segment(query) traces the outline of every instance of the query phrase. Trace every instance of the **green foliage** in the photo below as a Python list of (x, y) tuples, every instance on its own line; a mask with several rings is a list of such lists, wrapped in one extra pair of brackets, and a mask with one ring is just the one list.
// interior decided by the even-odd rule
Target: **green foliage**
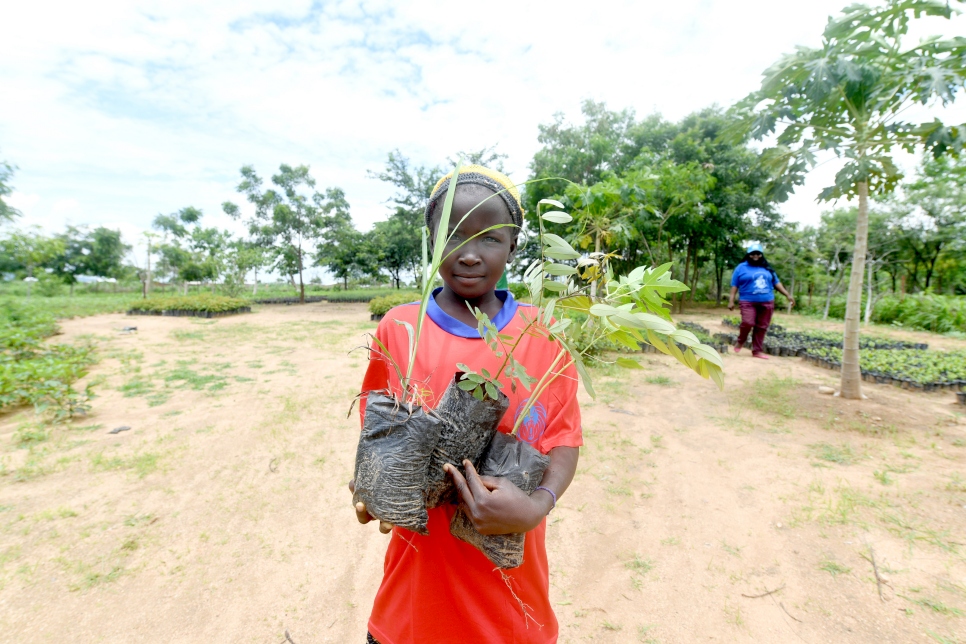
[(529, 297), (529, 291), (525, 283), (518, 282), (509, 282), (508, 287), (509, 291), (517, 301), (522, 301)]
[(392, 308), (399, 305), (418, 301), (418, 295), (408, 291), (403, 291), (375, 298), (370, 301), (368, 307), (371, 314), (377, 316), (384, 315)]
[(877, 305), (873, 315), (873, 321), (884, 324), (891, 324), (940, 333), (955, 331), (966, 332), (966, 300), (962, 296), (954, 297), (925, 294), (902, 297), (895, 296), (883, 298)]
[(4, 199), (12, 193), (13, 189), (9, 182), (14, 172), (15, 167), (4, 161), (0, 161), (0, 223), (7, 221), (11, 221), (16, 217), (20, 216), (20, 212), (9, 205)]
[(23, 405), (32, 405), (41, 413), (47, 413), (55, 421), (66, 420), (89, 411), (89, 401), (94, 395), (90, 384), (82, 391), (74, 390), (73, 383), (86, 374), (89, 367), (97, 361), (93, 344), (63, 344), (47, 343), (43, 340), (57, 331), (52, 318), (31, 308), (17, 307), (7, 302), (0, 309), (0, 410)]
[(164, 311), (186, 311), (220, 313), (234, 312), (250, 306), (250, 302), (246, 300), (202, 293), (197, 295), (185, 296), (157, 297), (138, 300), (130, 304), (129, 311), (160, 313)]
[(393, 295), (401, 294), (406, 294), (410, 298), (405, 302), (419, 301), (419, 292), (415, 290), (379, 289), (351, 289), (343, 291), (325, 291), (324, 296), (328, 302), (370, 302), (377, 298)]
[[(966, 383), (966, 351), (927, 351), (911, 349), (887, 350), (866, 349), (860, 352), (860, 369), (865, 374), (899, 380), (922, 386), (961, 384)], [(843, 351), (839, 348), (817, 348), (809, 350), (809, 355), (816, 359), (828, 361), (833, 367), (841, 365)]]

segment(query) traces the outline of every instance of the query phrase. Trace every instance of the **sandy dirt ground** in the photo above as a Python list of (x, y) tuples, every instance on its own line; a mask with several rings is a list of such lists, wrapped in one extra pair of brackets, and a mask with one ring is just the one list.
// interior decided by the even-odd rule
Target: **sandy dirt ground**
[[(368, 612), (381, 574), (386, 537), (355, 521), (346, 484), (352, 473), (358, 421), (346, 416), (365, 369), (364, 334), (374, 329), (363, 305), (312, 304), (301, 307), (264, 307), (254, 314), (216, 320), (109, 315), (66, 321), (58, 341), (95, 338), (103, 359), (91, 372), (99, 393), (89, 417), (31, 443), (33, 411), (0, 416), (0, 642), (284, 642), (286, 630), (295, 644), (364, 642)], [(753, 359), (745, 352), (725, 357), (728, 387), (724, 393), (662, 355), (640, 354), (643, 371), (595, 370), (596, 402), (581, 394), (585, 441), (575, 482), (551, 516), (548, 536), (552, 590), (563, 642), (965, 642), (966, 627), (966, 416), (951, 394), (917, 394), (886, 386), (865, 385), (868, 401), (846, 401), (817, 393), (818, 385), (836, 385), (836, 374), (791, 358)], [(720, 331), (721, 312), (682, 316)], [(884, 331), (949, 347), (966, 343), (920, 334)], [(137, 334), (118, 333), (133, 323)]]

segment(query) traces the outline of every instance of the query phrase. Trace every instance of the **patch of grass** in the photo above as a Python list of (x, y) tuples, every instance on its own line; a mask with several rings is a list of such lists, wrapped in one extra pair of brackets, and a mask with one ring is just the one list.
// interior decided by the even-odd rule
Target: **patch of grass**
[(205, 340), (205, 334), (200, 331), (195, 331), (175, 330), (171, 332), (171, 336), (178, 341), (197, 340)]
[(13, 436), (13, 442), (18, 447), (27, 448), (47, 441), (50, 436), (50, 432), (48, 428), (44, 423), (36, 422), (27, 422), (19, 425)]
[(819, 565), (818, 568), (829, 573), (834, 577), (836, 577), (840, 574), (848, 574), (852, 569), (836, 562), (827, 556)]
[(178, 386), (187, 387), (196, 390), (201, 390), (216, 391), (223, 388), (227, 385), (227, 379), (223, 376), (212, 374), (204, 375), (189, 367), (194, 363), (190, 361), (179, 361), (176, 367), (172, 370), (163, 376), (165, 383), (182, 383)]
[(744, 547), (730, 545), (726, 541), (722, 540), (722, 548), (731, 555), (737, 557), (741, 558), (741, 551)]
[(834, 445), (822, 442), (808, 446), (811, 452), (811, 456), (824, 461), (836, 463), (842, 465), (850, 465), (856, 461), (857, 457), (850, 446), (846, 444), (838, 445)]
[(621, 631), (623, 627), (619, 624), (612, 623), (604, 619), (603, 625), (603, 629), (611, 631)]
[(148, 379), (136, 376), (122, 385), (118, 390), (126, 397), (145, 396), (153, 392), (155, 385)]
[(679, 545), (680, 541), (678, 537), (669, 537), (661, 540), (661, 545), (672, 546)]
[(947, 605), (941, 601), (928, 598), (912, 598), (901, 595), (898, 595), (908, 601), (930, 610), (936, 613), (946, 616), (954, 616), (958, 617), (966, 614), (963, 610), (953, 607)]
[(663, 442), (663, 435), (651, 434), (650, 439), (651, 443), (654, 448), (664, 448), (665, 446)]
[(791, 395), (798, 385), (798, 381), (792, 378), (777, 379), (771, 378), (759, 378), (752, 383), (751, 392), (746, 398), (746, 403), (756, 410), (776, 415), (785, 418), (793, 418), (796, 414), (797, 409)]
[(109, 471), (125, 469), (133, 469), (140, 479), (157, 469), (160, 454), (152, 452), (139, 453), (127, 459), (117, 456), (106, 456), (103, 451), (91, 455), (91, 470), (96, 471)]
[(669, 387), (677, 384), (677, 382), (669, 377), (660, 375), (654, 376), (649, 376), (644, 379), (647, 383), (656, 385)]
[(625, 568), (642, 575), (647, 573), (653, 569), (654, 563), (650, 558), (644, 558), (636, 552), (631, 559), (625, 562)]
[(874, 478), (879, 481), (883, 485), (890, 485), (894, 482), (889, 476), (889, 472), (887, 469), (882, 471), (876, 470), (873, 473)]

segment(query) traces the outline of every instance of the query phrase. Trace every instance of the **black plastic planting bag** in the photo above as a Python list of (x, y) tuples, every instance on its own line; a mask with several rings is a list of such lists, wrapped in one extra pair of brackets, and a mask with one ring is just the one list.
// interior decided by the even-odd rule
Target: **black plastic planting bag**
[[(479, 471), (481, 475), (507, 478), (529, 495), (539, 484), (550, 461), (549, 456), (543, 454), (527, 443), (518, 440), (513, 436), (501, 433), (494, 435)], [(476, 547), (492, 562), (501, 569), (515, 568), (523, 564), (525, 533), (518, 533), (499, 535), (481, 535), (475, 528), (461, 507), (456, 512), (451, 522), (450, 531), (454, 536)]]
[(481, 465), (481, 459), (496, 432), (497, 428), (509, 405), (509, 399), (501, 392), (498, 400), (478, 400), (469, 392), (464, 391), (456, 385), (463, 372), (458, 372), (444, 393), (435, 411), (445, 421), (442, 425), (440, 439), (431, 455), (426, 492), (426, 507), (430, 509), (449, 503), (457, 502), (457, 494), (451, 478), (442, 468), (447, 462), (463, 471), (463, 459), (469, 459), (478, 469)]
[(353, 503), (364, 502), (370, 515), (380, 520), (426, 535), (428, 519), (424, 498), (430, 454), (439, 440), (442, 422), (419, 407), (410, 407), (381, 393), (369, 392), (367, 400), (364, 423), (357, 449)]

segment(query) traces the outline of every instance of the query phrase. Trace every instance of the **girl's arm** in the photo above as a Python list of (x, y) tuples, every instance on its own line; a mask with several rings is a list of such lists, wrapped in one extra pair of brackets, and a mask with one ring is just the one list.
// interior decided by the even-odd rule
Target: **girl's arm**
[(730, 292), (728, 307), (729, 310), (733, 310), (735, 305), (735, 297), (738, 292), (737, 286), (732, 286)]
[(776, 290), (777, 290), (787, 298), (791, 306), (793, 307), (795, 302), (794, 298), (783, 286), (780, 282), (775, 285)]
[[(544, 490), (537, 490), (529, 496), (513, 484), (509, 479), (479, 475), (470, 461), (466, 460), (463, 464), (466, 471), (465, 477), (453, 466), (448, 464), (443, 466), (453, 479), (467, 514), (476, 529), (482, 534), (502, 534), (527, 532), (538, 526), (554, 505), (553, 496)], [(540, 485), (553, 491), (558, 501), (574, 479), (580, 448), (559, 446), (550, 450), (550, 461)]]

